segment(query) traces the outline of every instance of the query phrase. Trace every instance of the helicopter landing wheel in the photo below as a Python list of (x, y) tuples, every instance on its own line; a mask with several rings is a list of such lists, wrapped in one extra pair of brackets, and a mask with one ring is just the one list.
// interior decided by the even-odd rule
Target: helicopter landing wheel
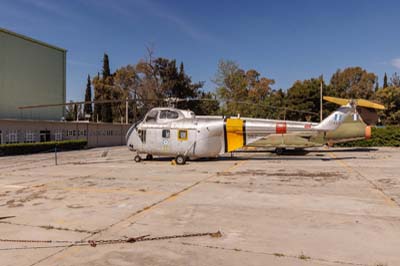
[(134, 157), (134, 161), (137, 163), (141, 162), (141, 157), (138, 155), (137, 155)]
[(179, 165), (184, 165), (186, 162), (186, 157), (185, 157), (182, 155), (178, 155), (175, 159), (176, 163)]
[(146, 159), (147, 160), (153, 160), (153, 155), (149, 154), (147, 154)]

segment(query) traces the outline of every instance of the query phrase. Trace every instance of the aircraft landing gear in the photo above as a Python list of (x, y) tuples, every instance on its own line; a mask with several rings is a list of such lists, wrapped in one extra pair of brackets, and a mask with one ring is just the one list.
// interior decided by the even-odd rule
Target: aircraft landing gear
[(185, 157), (182, 155), (178, 155), (175, 159), (176, 163), (179, 165), (184, 165), (186, 162), (186, 157)]
[(146, 159), (147, 160), (153, 160), (153, 155), (149, 154), (147, 154)]
[(138, 155), (137, 155), (134, 157), (134, 161), (137, 163), (141, 162), (141, 157)]

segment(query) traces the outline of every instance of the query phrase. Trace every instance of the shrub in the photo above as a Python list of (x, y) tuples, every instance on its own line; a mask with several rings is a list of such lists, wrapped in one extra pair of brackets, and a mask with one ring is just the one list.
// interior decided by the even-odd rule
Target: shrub
[(337, 144), (337, 146), (342, 147), (374, 147), (383, 146), (400, 147), (400, 126), (387, 126), (389, 127), (376, 128), (372, 128), (372, 135), (371, 139), (367, 140), (360, 140), (349, 142)]
[(87, 140), (68, 140), (66, 141), (54, 141), (48, 142), (28, 143), (24, 143), (6, 144), (0, 145), (0, 156), (17, 155), (37, 153), (44, 152), (54, 152), (56, 147), (58, 152), (59, 151), (76, 150), (85, 148), (87, 144)]

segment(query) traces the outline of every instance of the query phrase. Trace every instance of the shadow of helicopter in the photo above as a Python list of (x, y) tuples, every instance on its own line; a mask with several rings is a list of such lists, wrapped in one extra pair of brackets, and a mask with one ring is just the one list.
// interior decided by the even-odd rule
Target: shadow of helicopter
[[(279, 160), (292, 161), (333, 161), (346, 160), (357, 159), (357, 156), (333, 157), (322, 157), (325, 155), (319, 156), (298, 156), (296, 157), (292, 155), (288, 156), (281, 155), (259, 156), (236, 156), (224, 155), (217, 158), (200, 158), (188, 160), (188, 162), (201, 163), (211, 162), (226, 161), (275, 161)], [(145, 162), (149, 162), (153, 161), (158, 162), (163, 162), (170, 161), (174, 160), (174, 157), (155, 157), (151, 160), (142, 160)], [(256, 153), (260, 155), (260, 152)]]
[[(313, 150), (299, 149), (288, 149), (281, 151), (281, 154), (276, 154), (278, 155), (289, 155), (287, 156), (295, 155), (293, 156), (300, 155), (306, 155), (310, 153), (336, 153), (357, 152), (367, 152), (376, 151), (379, 149), (377, 148), (345, 148), (341, 149), (330, 149), (326, 150), (318, 149)], [(235, 153), (276, 153), (275, 150), (267, 149), (262, 149), (264, 150), (257, 149), (259, 150), (249, 151), (244, 151), (246, 150), (240, 151), (235, 151)]]

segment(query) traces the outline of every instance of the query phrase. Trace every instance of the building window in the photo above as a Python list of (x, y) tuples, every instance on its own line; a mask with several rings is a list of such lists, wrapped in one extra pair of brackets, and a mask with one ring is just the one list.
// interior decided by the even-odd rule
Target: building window
[(169, 129), (165, 129), (163, 130), (162, 131), (162, 137), (165, 138), (170, 138), (170, 130)]
[(26, 134), (25, 142), (30, 143), (35, 142), (35, 136), (33, 131), (27, 131)]
[(55, 141), (62, 141), (62, 139), (63, 135), (61, 130), (57, 130), (55, 133)]
[(3, 135), (1, 129), (0, 132), (0, 144), (3, 144)]
[(86, 136), (86, 130), (78, 130), (77, 132), (78, 136)]
[(11, 131), (10, 133), (9, 131), (8, 138), (8, 143), (17, 143), (18, 141), (18, 136), (17, 131)]
[(178, 140), (187, 140), (188, 138), (188, 131), (186, 130), (179, 130), (178, 133)]
[(41, 142), (45, 142), (50, 141), (50, 131), (48, 130), (41, 130), (39, 135), (40, 141)]

